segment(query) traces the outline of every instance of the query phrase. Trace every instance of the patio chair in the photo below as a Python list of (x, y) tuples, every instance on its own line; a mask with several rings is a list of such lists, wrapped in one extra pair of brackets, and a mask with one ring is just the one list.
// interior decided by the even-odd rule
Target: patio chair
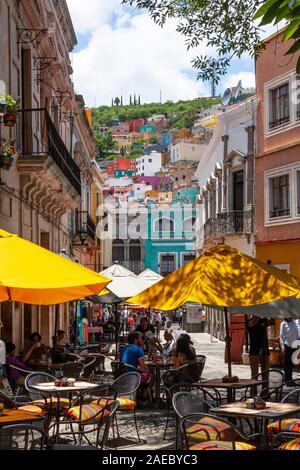
[[(286, 440), (295, 437), (297, 442), (298, 443), (294, 442), (292, 446), (287, 445), (286, 449), (284, 445), (282, 446), (282, 450), (293, 450), (288, 447), (292, 447), (297, 444), (298, 446), (298, 450), (300, 450), (300, 417), (294, 417), (292, 418), (285, 418), (278, 421), (274, 421), (268, 425), (268, 434), (272, 439), (274, 444), (279, 440)], [(300, 388), (296, 388), (282, 398), (281, 403), (291, 403), (300, 406)]]
[[(99, 354), (98, 353), (95, 357), (94, 370), (92, 375), (91, 380), (97, 383), (103, 380), (109, 382), (115, 378), (116, 378), (113, 369), (112, 365), (114, 361), (113, 359), (105, 355)], [(107, 364), (109, 364), (108, 368)]]
[(14, 397), (20, 396), (24, 396), (25, 390), (25, 386), (16, 384), (11, 380), (11, 372), (15, 370), (16, 371), (20, 372), (25, 377), (33, 371), (29, 370), (25, 370), (11, 364), (10, 364), (5, 365), (5, 366), (7, 374), (7, 377), (13, 392)]
[(67, 362), (69, 363), (62, 364), (60, 368), (60, 370), (64, 377), (79, 379), (82, 372), (84, 366), (82, 362)]
[(90, 380), (93, 375), (94, 371), (95, 364), (96, 362), (96, 358), (94, 357), (89, 357), (88, 360), (83, 366), (82, 370), (80, 374), (80, 378), (82, 378)]
[[(205, 413), (209, 412), (211, 407), (208, 402), (204, 400), (196, 395), (194, 395), (190, 392), (181, 391), (174, 394), (172, 401), (172, 405), (175, 412), (176, 418), (176, 449), (178, 449), (178, 432), (179, 422), (184, 416), (189, 415), (194, 413), (198, 413), (202, 412)], [(199, 433), (199, 440), (201, 440), (201, 433)], [(215, 438), (215, 435), (212, 436)]]
[[(76, 436), (78, 436), (78, 440), (81, 446), (84, 438), (90, 446), (102, 449), (105, 447), (109, 432), (110, 427), (113, 422), (114, 415), (117, 408), (116, 396), (118, 391), (115, 386), (107, 385), (101, 385), (91, 388), (81, 393), (68, 410), (65, 410), (64, 417), (52, 425), (50, 429), (53, 430), (53, 440), (55, 444), (61, 440), (62, 436), (73, 438), (73, 442), (77, 444)], [(88, 437), (88, 434), (96, 432), (95, 442), (93, 445)], [(60, 427), (64, 428), (63, 432)], [(101, 430), (103, 434), (100, 436)]]
[[(242, 435), (238, 429), (230, 422), (214, 415), (205, 413), (194, 413), (183, 417), (180, 421), (180, 428), (186, 449), (194, 451), (201, 450), (255, 450), (258, 448), (266, 448), (266, 443), (265, 438), (262, 432), (247, 436)], [(199, 435), (201, 435), (201, 442), (199, 442)], [(216, 438), (212, 439), (212, 434)]]
[(0, 398), (3, 402), (6, 409), (18, 409), (23, 411), (35, 413), (36, 414), (44, 415), (47, 413), (40, 406), (32, 404), (31, 400), (26, 402), (23, 401), (19, 402), (17, 401), (18, 397), (10, 397), (4, 392), (0, 390)]
[(55, 382), (55, 377), (47, 373), (43, 372), (33, 372), (27, 376), (25, 380), (25, 387), (28, 392), (32, 405), (35, 405), (39, 407), (44, 411), (47, 416), (47, 420), (46, 425), (48, 427), (53, 416), (57, 419), (59, 418), (60, 411), (64, 409), (69, 407), (71, 403), (68, 394), (68, 392), (64, 392), (56, 397), (52, 396), (51, 393), (43, 392), (38, 391), (34, 386), (39, 383), (51, 382)]
[(110, 364), (112, 364), (112, 368), (114, 372), (115, 378), (117, 378), (129, 372), (136, 372), (140, 374), (146, 371), (149, 376), (149, 378), (146, 383), (141, 384), (140, 387), (141, 388), (147, 389), (150, 403), (153, 408), (154, 405), (152, 389), (152, 388), (155, 378), (155, 376), (151, 371), (147, 370), (143, 370), (135, 367), (129, 364), (120, 362), (118, 361), (114, 361)]
[(269, 369), (259, 373), (252, 378), (255, 380), (261, 380), (263, 384), (255, 386), (250, 386), (246, 388), (241, 399), (241, 400), (245, 400), (248, 398), (252, 398), (255, 396), (259, 396), (263, 398), (268, 395), (269, 391), (273, 390), (278, 387), (282, 386), (284, 382), (284, 373), (277, 369)]
[(48, 446), (48, 435), (45, 430), (41, 427), (31, 425), (27, 424), (19, 424), (17, 425), (12, 425), (2, 426), (0, 429), (0, 450), (24, 450), (29, 451), (42, 450), (46, 450)]
[[(127, 372), (116, 379), (112, 384), (113, 386), (117, 388), (118, 392), (116, 402), (117, 400), (117, 411), (124, 412), (129, 411), (133, 411), (134, 418), (134, 422), (138, 439), (138, 442), (141, 442), (137, 425), (136, 414), (136, 394), (138, 389), (140, 385), (141, 377), (138, 372)], [(117, 431), (119, 438), (119, 433), (117, 419), (117, 412), (115, 416)]]

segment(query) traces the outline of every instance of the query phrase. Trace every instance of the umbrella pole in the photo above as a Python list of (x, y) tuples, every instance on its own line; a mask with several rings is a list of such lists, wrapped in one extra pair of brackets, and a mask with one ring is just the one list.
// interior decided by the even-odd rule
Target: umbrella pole
[(231, 340), (229, 329), (228, 312), (227, 307), (224, 307), (225, 319), (226, 336), (225, 338), (227, 357), (228, 369), (228, 373), (229, 377), (232, 377), (232, 373), (231, 354), (231, 344), (232, 338)]

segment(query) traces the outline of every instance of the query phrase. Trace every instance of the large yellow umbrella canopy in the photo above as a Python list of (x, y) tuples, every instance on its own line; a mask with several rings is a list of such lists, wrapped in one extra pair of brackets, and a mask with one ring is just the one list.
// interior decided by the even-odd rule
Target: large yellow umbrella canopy
[(49, 305), (67, 302), (99, 293), (109, 283), (110, 279), (41, 247), (10, 233), (0, 230), (0, 301), (12, 300), (30, 304)]
[(247, 255), (227, 245), (220, 244), (206, 252), (201, 256), (166, 277), (141, 293), (127, 300), (128, 303), (164, 310), (174, 310), (189, 301), (215, 306), (226, 307), (243, 307), (265, 303), (293, 296), (300, 297), (300, 279), (286, 273)]

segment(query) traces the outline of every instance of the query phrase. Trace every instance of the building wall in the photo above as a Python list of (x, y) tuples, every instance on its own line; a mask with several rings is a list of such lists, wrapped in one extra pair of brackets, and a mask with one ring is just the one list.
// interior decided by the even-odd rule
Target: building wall
[(140, 157), (136, 159), (136, 174), (139, 176), (149, 176), (147, 177), (155, 176), (156, 172), (158, 172), (161, 168), (161, 161), (162, 155), (159, 153), (155, 152), (151, 152), (151, 154), (149, 155), (143, 155)]
[[(296, 276), (300, 276), (300, 212), (296, 213), (300, 198), (300, 181), (297, 186), (296, 171), (300, 171), (300, 115), (297, 121), (296, 111), (300, 112), (300, 105), (295, 102), (293, 95), (293, 88), (296, 84), (295, 80), (296, 76), (295, 72), (298, 56), (285, 56), (286, 52), (294, 41), (282, 42), (283, 32), (279, 32), (266, 40), (265, 47), (256, 62), (256, 78), (257, 94), (259, 101), (257, 135), (257, 154), (255, 163), (257, 228), (256, 247), (256, 254), (259, 259), (268, 262), (288, 271)], [(269, 213), (270, 183), (269, 177), (275, 177), (281, 174), (289, 174), (289, 215), (277, 217), (270, 217)], [(271, 120), (271, 90), (283, 84), (289, 84), (289, 122), (271, 128), (269, 124)], [(274, 60), (274, 51), (276, 51), (276, 60)]]
[(197, 144), (185, 142), (178, 142), (178, 143), (170, 145), (170, 159), (172, 163), (179, 161), (200, 161), (203, 153), (205, 150), (206, 144)]

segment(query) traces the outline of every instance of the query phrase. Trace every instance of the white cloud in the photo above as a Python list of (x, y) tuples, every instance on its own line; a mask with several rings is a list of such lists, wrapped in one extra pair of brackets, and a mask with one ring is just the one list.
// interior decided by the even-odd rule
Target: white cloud
[[(77, 92), (83, 95), (88, 106), (110, 104), (113, 97), (122, 95), (125, 103), (129, 101), (129, 95), (135, 93), (140, 94), (143, 102), (159, 101), (160, 90), (164, 101), (168, 100), (189, 99), (199, 96), (206, 96), (210, 94), (210, 84), (196, 81), (196, 72), (192, 69), (191, 60), (198, 53), (212, 54), (212, 49), (202, 46), (198, 52), (194, 48), (188, 52), (183, 38), (176, 30), (176, 21), (169, 21), (163, 29), (154, 24), (148, 13), (130, 14), (131, 10), (121, 5), (121, 0), (67, 0), (77, 34), (86, 36), (80, 51), (73, 54), (74, 81)], [(243, 86), (250, 86), (253, 74), (244, 71), (241, 75)], [(226, 83), (233, 81), (232, 85), (236, 83), (236, 75), (230, 75), (225, 78)]]

